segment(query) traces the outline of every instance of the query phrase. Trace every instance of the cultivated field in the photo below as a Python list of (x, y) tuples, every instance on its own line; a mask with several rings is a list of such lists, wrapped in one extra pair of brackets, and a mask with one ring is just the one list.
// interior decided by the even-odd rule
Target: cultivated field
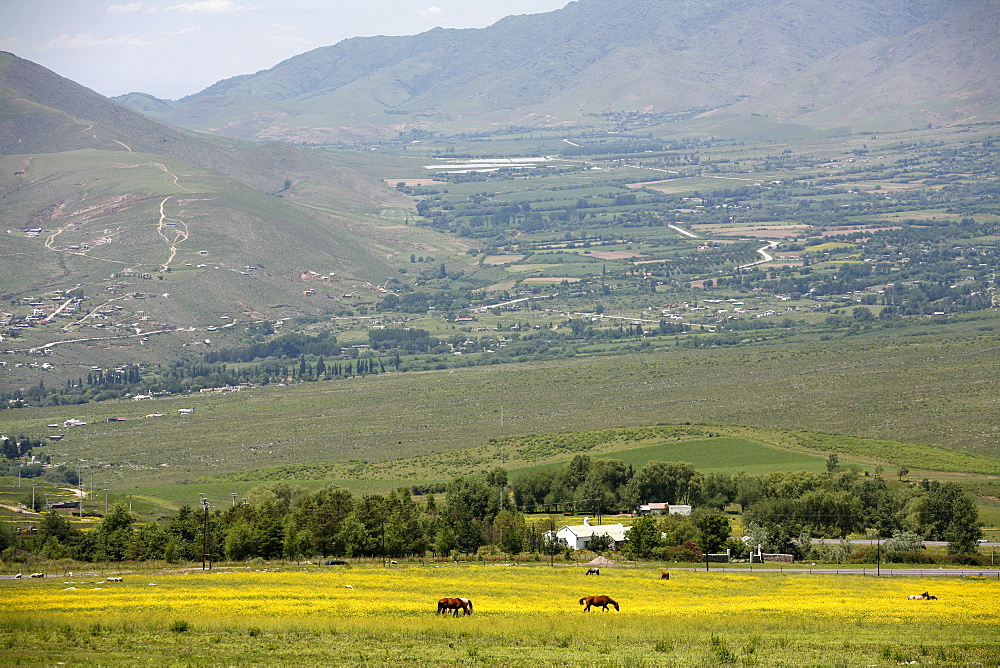
[[(126, 574), (120, 584), (92, 575), (0, 582), (4, 604), (0, 617), (0, 663), (36, 665), (84, 663), (177, 665), (266, 663), (289, 665), (347, 663), (358, 665), (457, 663), (532, 665), (551, 663), (578, 665), (713, 665), (724, 663), (747, 665), (892, 665), (906, 662), (995, 665), (1000, 654), (1000, 582), (986, 579), (890, 578), (824, 575), (706, 573), (674, 570), (669, 581), (659, 579), (659, 569), (605, 569), (598, 578), (585, 577), (582, 569), (539, 565), (514, 567), (461, 565), (300, 569), (278, 572), (250, 572)], [(438, 597), (471, 597), (475, 612), (467, 619), (435, 615)], [(621, 611), (581, 613), (579, 597), (607, 593), (620, 603)], [(939, 598), (934, 601), (910, 601), (906, 596), (928, 590)]]

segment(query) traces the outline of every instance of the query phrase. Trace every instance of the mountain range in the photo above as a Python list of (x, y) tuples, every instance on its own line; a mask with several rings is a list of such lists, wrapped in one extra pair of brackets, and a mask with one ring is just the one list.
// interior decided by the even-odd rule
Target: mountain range
[(136, 92), (117, 99), (123, 104), (176, 125), (232, 137), (314, 144), (377, 140), (416, 129), (461, 132), (506, 126), (572, 127), (622, 113), (699, 115), (708, 120), (754, 115), (813, 128), (896, 129), (999, 118), (1000, 46), (997, 35), (1000, 7), (993, 0), (874, 0), (782, 0), (766, 3), (741, 0), (580, 0), (552, 12), (508, 17), (484, 29), (436, 29), (413, 36), (353, 38), (288, 59), (267, 70), (221, 81), (194, 95), (170, 102)]

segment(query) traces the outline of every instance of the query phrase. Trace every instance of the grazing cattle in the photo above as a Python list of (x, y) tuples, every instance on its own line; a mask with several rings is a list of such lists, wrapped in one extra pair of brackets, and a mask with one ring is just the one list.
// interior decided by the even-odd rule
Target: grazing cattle
[(463, 611), (463, 616), (471, 615), (473, 611), (473, 605), (471, 599), (461, 598), (443, 598), (438, 601), (437, 614), (445, 614), (449, 611), (452, 611), (453, 616), (458, 616), (459, 610)]
[(665, 580), (669, 580), (670, 576), (669, 572), (665, 571), (663, 571), (662, 573), (661, 571), (660, 579)]
[(106, 578), (107, 583), (108, 582), (122, 582), (123, 578), (119, 576), (110, 576)]
[(18, 573), (12, 577), (14, 577), (14, 579), (20, 579), (24, 576), (23, 575), (22, 573)]
[(917, 595), (909, 595), (907, 600), (938, 600), (936, 596), (931, 595), (927, 592)]
[(590, 568), (586, 571), (586, 575), (600, 575), (600, 569), (595, 567), (596, 568)]
[(353, 585), (349, 584), (345, 584), (344, 587), (344, 588), (349, 589), (354, 589)]
[(35, 572), (37, 573), (33, 573), (28, 576), (30, 578), (44, 578), (46, 574), (39, 572)]
[(584, 597), (579, 600), (579, 604), (585, 605), (584, 612), (588, 612), (592, 606), (595, 607), (602, 607), (606, 613), (608, 610), (608, 605), (612, 605), (616, 611), (620, 611), (620, 607), (618, 603), (609, 597), (604, 595), (598, 596), (590, 596)]

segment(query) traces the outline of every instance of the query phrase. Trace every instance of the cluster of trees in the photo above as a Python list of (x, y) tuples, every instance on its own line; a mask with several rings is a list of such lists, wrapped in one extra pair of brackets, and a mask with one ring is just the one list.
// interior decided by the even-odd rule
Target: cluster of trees
[(641, 503), (652, 501), (678, 503), (719, 511), (738, 507), (745, 519), (770, 532), (769, 545), (791, 551), (793, 542), (803, 534), (813, 537), (835, 537), (871, 533), (885, 539), (902, 532), (911, 532), (927, 540), (947, 541), (953, 553), (973, 553), (981, 533), (976, 506), (957, 483), (924, 481), (919, 484), (891, 486), (884, 478), (841, 471), (835, 453), (830, 455), (827, 474), (803, 472), (779, 472), (761, 476), (717, 473), (703, 474), (686, 462), (650, 462), (638, 470), (614, 459), (596, 459), (577, 454), (565, 468), (529, 473), (517, 479), (511, 487), (516, 505), (525, 512), (572, 510), (590, 513), (631, 512)]
[[(446, 484), (443, 504), (432, 494), (418, 502), (407, 488), (389, 494), (356, 496), (335, 487), (309, 491), (280, 482), (253, 487), (244, 504), (212, 509), (183, 507), (175, 516), (139, 525), (124, 504), (116, 504), (94, 531), (80, 532), (58, 513), (46, 513), (36, 536), (18, 543), (8, 529), (0, 529), (0, 546), (7, 561), (25, 550), (50, 558), (72, 557), (81, 560), (198, 560), (204, 554), (236, 560), (323, 556), (374, 557), (474, 554), (486, 545), (507, 553), (555, 554), (566, 549), (551, 538), (560, 517), (551, 513), (561, 506), (592, 513), (634, 509), (639, 503), (662, 501), (695, 505), (693, 516), (640, 517), (634, 521), (622, 552), (628, 557), (697, 560), (700, 554), (730, 549), (736, 557), (747, 555), (747, 544), (729, 537), (730, 523), (723, 509), (741, 505), (751, 545), (804, 558), (821, 550), (810, 543), (813, 537), (845, 537), (852, 532), (881, 537), (902, 552), (926, 539), (948, 541), (951, 554), (974, 555), (980, 533), (976, 507), (957, 484), (926, 481), (919, 484), (890, 487), (883, 478), (838, 471), (833, 457), (827, 474), (796, 472), (754, 476), (699, 473), (690, 463), (652, 462), (637, 470), (619, 461), (579, 456), (560, 469), (529, 474), (510, 483), (505, 470), (498, 467), (482, 478), (459, 477)], [(611, 549), (596, 542), (594, 550)]]
[(218, 362), (251, 362), (259, 359), (272, 358), (296, 358), (307, 355), (328, 357), (340, 354), (341, 350), (336, 337), (330, 331), (322, 331), (313, 335), (297, 333), (282, 334), (273, 338), (257, 341), (242, 347), (226, 348), (206, 352), (203, 359), (206, 364), (214, 364)]

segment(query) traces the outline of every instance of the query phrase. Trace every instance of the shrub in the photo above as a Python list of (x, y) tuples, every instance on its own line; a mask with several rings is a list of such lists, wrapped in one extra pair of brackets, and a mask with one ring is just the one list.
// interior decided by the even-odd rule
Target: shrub
[(874, 546), (873, 546), (860, 549), (852, 553), (848, 559), (848, 563), (859, 564), (872, 564), (877, 563), (879, 555), (879, 550)]
[(684, 562), (697, 562), (701, 561), (701, 551), (695, 543), (691, 541), (687, 541), (679, 546), (673, 546), (666, 548), (665, 553), (666, 558), (671, 561)]
[(175, 620), (170, 627), (170, 631), (177, 633), (182, 633), (187, 631), (190, 629), (190, 625), (188, 621), (184, 620)]
[(950, 555), (951, 561), (962, 565), (975, 566), (984, 566), (989, 565), (989, 559), (985, 555), (960, 553), (962, 554), (958, 554)]

